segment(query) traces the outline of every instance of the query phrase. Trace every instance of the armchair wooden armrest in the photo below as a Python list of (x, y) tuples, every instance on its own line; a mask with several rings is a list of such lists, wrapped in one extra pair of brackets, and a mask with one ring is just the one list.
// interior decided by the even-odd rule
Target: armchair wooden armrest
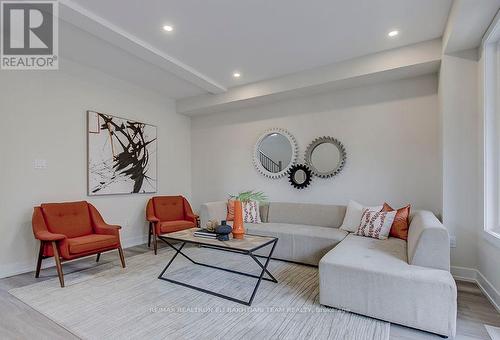
[(153, 203), (152, 199), (150, 199), (147, 204), (146, 211), (146, 218), (148, 222), (156, 223), (160, 221), (155, 215), (154, 210)]
[(153, 216), (147, 215), (147, 217), (146, 217), (148, 222), (152, 222), (155, 223), (160, 221), (157, 217)]
[(114, 235), (119, 235), (119, 231), (122, 227), (118, 225), (111, 225), (104, 223), (96, 223), (94, 226), (95, 231), (97, 234)]
[(121, 226), (115, 225), (111, 225), (106, 223), (99, 212), (98, 211), (93, 205), (89, 203), (89, 205), (88, 203), (90, 215), (93, 223), (94, 232), (97, 234), (114, 235), (119, 236), (119, 231), (121, 228)]
[(48, 242), (57, 241), (66, 239), (66, 236), (62, 234), (51, 233), (48, 229), (42, 214), (40, 207), (35, 207), (34, 210), (32, 220), (32, 225), (33, 231), (35, 238), (41, 241)]
[(186, 220), (191, 221), (196, 223), (197, 215), (191, 212), (192, 213), (187, 212), (185, 215)]
[(197, 219), (196, 220), (196, 215), (194, 214), (190, 205), (186, 198), (183, 197), (184, 213), (185, 219), (192, 222), (196, 223)]
[(66, 236), (62, 234), (60, 234), (52, 233), (48, 231), (41, 230), (35, 232), (35, 238), (41, 241), (47, 242), (58, 241), (66, 239)]

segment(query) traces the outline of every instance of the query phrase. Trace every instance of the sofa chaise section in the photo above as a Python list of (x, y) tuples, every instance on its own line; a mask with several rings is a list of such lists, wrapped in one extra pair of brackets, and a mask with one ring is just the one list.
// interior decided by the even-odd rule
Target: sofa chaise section
[(357, 236), (351, 234), (322, 258), (319, 265), (320, 287), (320, 303), (329, 306), (446, 336), (454, 336), (456, 328), (457, 295), (455, 282), (449, 271), (449, 244), (447, 231), (431, 212), (421, 211), (414, 214), (410, 225), (408, 242), (395, 238), (381, 240)]

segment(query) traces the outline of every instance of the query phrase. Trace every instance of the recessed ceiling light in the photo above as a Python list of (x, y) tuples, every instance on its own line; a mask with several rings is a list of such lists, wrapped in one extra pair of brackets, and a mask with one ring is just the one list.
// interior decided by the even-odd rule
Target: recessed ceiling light
[(396, 37), (399, 33), (399, 31), (397, 30), (392, 30), (394, 31), (390, 31), (388, 34), (389, 37)]
[(163, 29), (168, 32), (169, 32), (173, 31), (173, 27), (169, 25), (165, 25), (164, 27), (163, 25)]
[(233, 75), (233, 77), (238, 78), (242, 75), (238, 72), (234, 72)]

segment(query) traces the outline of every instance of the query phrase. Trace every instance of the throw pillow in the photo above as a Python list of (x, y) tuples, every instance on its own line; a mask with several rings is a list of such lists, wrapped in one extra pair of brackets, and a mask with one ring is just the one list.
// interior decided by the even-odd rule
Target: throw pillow
[[(410, 205), (406, 206), (396, 210), (396, 215), (391, 227), (390, 231), (389, 236), (399, 238), (407, 241), (408, 235), (409, 225)], [(395, 211), (393, 208), (386, 203), (385, 202), (382, 211), (385, 212)]]
[(363, 212), (363, 210), (367, 208), (380, 211), (382, 208), (382, 206), (370, 207), (366, 207), (356, 201), (350, 200), (347, 207), (345, 216), (342, 224), (340, 227), (340, 229), (353, 233), (357, 231), (360, 225), (361, 219)]
[(244, 223), (262, 223), (261, 220), (260, 215), (259, 202), (255, 201), (250, 201), (248, 202), (243, 202), (243, 215)]
[(355, 235), (370, 237), (380, 239), (387, 239), (390, 231), (391, 227), (396, 215), (396, 211), (388, 212), (382, 212), (378, 210), (365, 209), (362, 216), (360, 225)]
[(228, 200), (227, 205), (227, 212), (226, 221), (233, 221), (234, 219), (234, 200)]

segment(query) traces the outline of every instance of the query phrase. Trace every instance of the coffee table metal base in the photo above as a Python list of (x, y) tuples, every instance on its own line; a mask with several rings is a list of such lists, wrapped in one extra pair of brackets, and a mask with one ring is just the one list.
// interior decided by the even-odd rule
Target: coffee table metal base
[[(230, 269), (203, 263), (196, 261), (191, 258), (182, 251), (187, 242), (181, 242), (179, 247), (174, 246), (169, 240), (169, 238), (164, 236), (158, 236), (160, 240), (161, 240), (176, 251), (168, 263), (157, 278), (163, 280), (176, 284), (209, 294), (215, 296), (235, 302), (249, 306), (251, 305), (262, 280), (270, 281), (276, 283), (278, 282), (275, 277), (271, 274), (267, 268), (278, 240), (276, 239), (265, 245), (256, 249), (250, 250), (244, 250), (228, 249), (225, 247), (221, 247), (210, 245), (209, 248), (233, 252), (249, 256), (258, 264), (261, 269), (260, 275), (255, 275)], [(239, 299), (202, 288), (165, 277), (165, 273), (175, 259), (179, 254), (186, 258), (193, 264), (211, 268), (258, 279), (253, 289), (252, 295), (248, 301)], [(273, 245), (267, 257), (265, 257), (265, 264), (261, 263), (253, 252), (271, 244)], [(265, 273), (269, 277), (263, 277)]]

